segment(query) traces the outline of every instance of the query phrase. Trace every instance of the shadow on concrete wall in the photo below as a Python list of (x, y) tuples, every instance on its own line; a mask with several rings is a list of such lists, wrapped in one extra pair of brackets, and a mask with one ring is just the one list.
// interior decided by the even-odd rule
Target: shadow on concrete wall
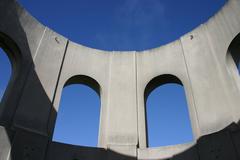
[[(113, 160), (111, 159), (122, 160), (133, 160), (138, 158), (114, 152), (114, 151), (101, 148), (85, 147), (71, 145), (54, 142), (49, 141), (49, 146), (44, 146), (38, 145), (46, 139), (34, 133), (28, 132), (23, 131), (18, 138), (22, 140), (20, 142), (18, 139), (18, 146), (13, 146), (12, 159), (15, 160), (35, 159), (40, 160), (83, 160), (102, 160), (106, 159)], [(169, 158), (169, 160), (239, 160), (240, 156), (240, 124), (233, 123), (224, 129), (218, 132), (208, 135), (202, 137), (198, 140), (196, 144), (187, 150), (174, 156)], [(45, 154), (45, 157), (41, 156)]]
[[(19, 18), (25, 16), (25, 11), (13, 0), (0, 0), (0, 46), (7, 54), (12, 64), (13, 73), (5, 93), (1, 101), (0, 116), (0, 160), (31, 160), (29, 159), (37, 160), (44, 159), (50, 137), (47, 133), (48, 129), (48, 124), (42, 124), (41, 117), (44, 117), (47, 113), (48, 117), (52, 109), (52, 104), (45, 92), (34, 68), (33, 60), (29, 44), (29, 40), (22, 25), (29, 22), (27, 21), (20, 22)], [(30, 130), (35, 127), (39, 127), (39, 130), (45, 130), (46, 134), (39, 133), (35, 130)], [(29, 91), (29, 97), (24, 97), (27, 90)], [(51, 115), (56, 116), (56, 111)], [(25, 124), (27, 125), (20, 125)]]
[[(233, 123), (224, 129), (218, 132), (208, 135), (202, 137), (198, 140), (196, 144), (187, 150), (174, 156), (169, 158), (168, 160), (239, 160), (240, 156), (240, 124)], [(133, 160), (138, 158), (132, 157), (114, 152), (114, 151), (97, 148), (84, 147), (69, 145), (54, 142), (50, 144), (48, 151), (48, 155), (47, 160), (67, 160), (65, 159), (74, 160), (79, 160), (83, 159), (88, 160), (99, 160), (108, 159), (129, 160)]]
[(240, 124), (233, 123), (229, 125), (229, 126), (222, 130), (218, 132), (208, 135), (202, 137), (198, 139), (196, 145), (185, 151), (184, 152), (174, 156), (174, 157), (170, 159), (175, 160), (239, 160), (240, 158)]
[[(208, 135), (201, 137), (194, 146), (185, 151), (168, 159), (171, 160), (239, 160), (240, 156), (240, 124), (233, 123), (221, 131)], [(82, 160), (80, 159), (89, 160), (97, 160), (110, 159), (129, 160), (133, 160), (137, 157), (132, 157), (114, 152), (114, 151), (97, 148), (83, 147), (63, 144), (61, 143), (52, 142), (49, 147), (47, 160), (67, 160), (65, 159), (74, 160)]]
[(144, 93), (144, 101), (145, 117), (146, 134), (146, 143), (148, 148), (149, 142), (148, 124), (147, 107), (147, 100), (151, 92), (157, 88), (165, 84), (171, 84), (169, 83), (178, 84), (182, 86), (183, 86), (184, 92), (185, 94), (185, 90), (183, 85), (180, 79), (173, 75), (169, 74), (163, 74), (165, 75), (160, 75), (151, 79), (145, 88)]

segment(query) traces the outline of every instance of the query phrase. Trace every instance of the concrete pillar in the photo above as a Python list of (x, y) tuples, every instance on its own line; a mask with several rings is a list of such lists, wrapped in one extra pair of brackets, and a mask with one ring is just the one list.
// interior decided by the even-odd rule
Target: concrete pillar
[(118, 152), (122, 154), (129, 155), (136, 157), (136, 151), (138, 143), (137, 124), (137, 115), (136, 82), (136, 53), (126, 53), (114, 52), (111, 56), (110, 62), (110, 66), (108, 98), (107, 109), (108, 107), (107, 124), (107, 147), (111, 150)]

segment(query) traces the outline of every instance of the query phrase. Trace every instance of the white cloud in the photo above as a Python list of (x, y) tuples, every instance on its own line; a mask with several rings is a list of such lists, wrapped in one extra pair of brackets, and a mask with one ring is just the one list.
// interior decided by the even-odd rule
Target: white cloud
[(97, 33), (95, 37), (96, 43), (105, 48), (109, 49), (109, 45), (114, 50), (141, 50), (146, 48), (144, 47), (149, 47), (151, 43), (155, 36), (156, 30), (167, 28), (167, 21), (165, 13), (165, 5), (161, 1), (157, 0), (123, 0), (119, 7), (115, 8), (115, 11), (113, 15), (114, 19), (113, 24), (114, 28), (109, 31), (108, 34), (104, 33)]
[(165, 5), (158, 0), (148, 0), (144, 1), (138, 0), (126, 0), (121, 7), (118, 8), (115, 13), (116, 17), (119, 22), (123, 22), (128, 25), (128, 24), (133, 25), (140, 25), (150, 23), (152, 23), (157, 20), (162, 21), (163, 25), (166, 19), (165, 16)]

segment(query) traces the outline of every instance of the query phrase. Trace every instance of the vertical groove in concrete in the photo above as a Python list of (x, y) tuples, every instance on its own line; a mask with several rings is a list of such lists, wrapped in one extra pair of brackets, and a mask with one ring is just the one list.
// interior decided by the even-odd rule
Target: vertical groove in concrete
[(59, 81), (61, 74), (64, 63), (65, 58), (67, 51), (69, 43), (69, 40), (67, 40), (67, 41), (64, 53), (61, 64), (59, 72), (57, 79), (56, 85), (54, 90), (54, 94), (52, 104), (54, 103), (55, 98), (57, 90), (57, 89), (59, 82)]
[(138, 113), (139, 115), (138, 109), (139, 105), (138, 107), (138, 74), (137, 59), (137, 54), (139, 54), (135, 52), (134, 55), (135, 70), (135, 81), (136, 85), (135, 83), (136, 91), (136, 109), (137, 115), (136, 113), (137, 117), (137, 146), (139, 146), (139, 125), (138, 127), (139, 123), (139, 117)]
[[(51, 117), (53, 113), (51, 112), (54, 112), (54, 108), (53, 103), (54, 105), (55, 98), (57, 91), (58, 86), (61, 74), (64, 63), (65, 58), (67, 51), (69, 43), (69, 40), (67, 40), (67, 41), (64, 52), (60, 68), (57, 79), (56, 84), (54, 91), (52, 102), (52, 106), (51, 110), (52, 110), (49, 115), (48, 120), (48, 129), (47, 129), (49, 133), (49, 123), (51, 118), (49, 117)], [(52, 125), (51, 127), (53, 127), (53, 128), (50, 128), (51, 129), (51, 134), (50, 132), (51, 138), (53, 133), (54, 128), (54, 127)], [(56, 116), (57, 118), (57, 115)]]
[(36, 50), (33, 58), (33, 60), (34, 62), (36, 58), (40, 47), (42, 43), (42, 41), (46, 32), (47, 28), (48, 27), (45, 27), (42, 35)]
[[(56, 124), (52, 125), (54, 126), (48, 126), (53, 124), (51, 123), (50, 125), (50, 121), (53, 121), (52, 117), (55, 111), (54, 110), (54, 103), (57, 91), (57, 90), (59, 83), (59, 82), (61, 75), (64, 63), (64, 62), (66, 55), (69, 43), (69, 40), (67, 40), (63, 56), (60, 67), (57, 78), (56, 84), (54, 89), (53, 98), (51, 104), (52, 104), (50, 113), (49, 114), (48, 119), (48, 123), (47, 127), (48, 137), (52, 138), (49, 140), (52, 140), (53, 135), (55, 126)], [(46, 146), (45, 151), (44, 160), (46, 160), (47, 159), (49, 147), (51, 143), (51, 141), (48, 141), (47, 148)], [(56, 119), (54, 120), (55, 122), (53, 123), (56, 123)], [(55, 118), (57, 118), (57, 113), (56, 116)]]
[(111, 84), (111, 75), (112, 69), (111, 71), (112, 60), (114, 52), (112, 52), (111, 56), (110, 54), (109, 63), (109, 69), (108, 80), (108, 84), (110, 84), (110, 85), (108, 85), (107, 101), (106, 105), (107, 109), (106, 113), (107, 117), (106, 115), (106, 120), (105, 135), (105, 139), (104, 137), (105, 142), (104, 142), (106, 146), (107, 149), (109, 146), (109, 141), (108, 143), (109, 137), (109, 133), (108, 135), (109, 130), (108, 126), (109, 118), (110, 99)]
[(137, 137), (136, 152), (136, 157), (138, 160), (138, 156), (139, 140), (139, 117), (138, 113), (139, 115), (138, 109), (139, 105), (138, 107), (138, 74), (137, 55), (139, 53), (135, 52), (134, 55), (135, 71), (135, 79), (136, 83), (135, 81), (136, 93), (136, 112), (137, 112), (136, 114), (137, 118), (136, 122), (137, 128)]
[[(194, 112), (196, 120), (197, 120), (197, 124), (196, 125), (198, 126), (195, 126), (197, 130), (198, 131), (193, 131), (195, 132), (193, 133), (198, 135), (194, 135), (194, 142), (200, 135), (200, 130), (199, 126), (200, 128), (199, 124), (200, 125), (198, 117), (198, 113), (196, 105), (195, 100), (194, 92), (192, 87), (192, 83), (189, 72), (189, 67), (186, 60), (185, 53), (182, 41), (180, 38), (180, 43), (182, 51), (183, 59), (184, 57), (184, 62), (187, 74), (187, 77), (190, 84), (189, 83), (190, 87), (191, 93), (190, 93), (192, 101), (193, 101)], [(189, 111), (189, 106), (188, 109)], [(192, 121), (191, 124), (193, 123)]]

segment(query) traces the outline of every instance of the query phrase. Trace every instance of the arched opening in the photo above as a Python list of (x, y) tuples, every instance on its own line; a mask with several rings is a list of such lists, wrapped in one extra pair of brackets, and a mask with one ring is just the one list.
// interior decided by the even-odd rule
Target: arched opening
[(240, 74), (240, 32), (232, 41), (229, 46), (227, 56), (226, 58), (228, 71), (229, 71), (231, 75), (236, 81), (236, 82), (240, 82), (239, 76)]
[(3, 49), (1, 47), (0, 49), (0, 101), (1, 101), (9, 82), (11, 76), (12, 70), (11, 64), (8, 57), (7, 56), (7, 55)]
[(53, 136), (53, 141), (69, 144), (82, 146), (86, 146), (97, 147), (98, 143), (99, 120), (100, 114), (100, 87), (98, 83), (93, 79), (89, 77), (85, 76), (75, 76), (67, 81), (62, 92), (61, 100)]
[(0, 86), (0, 101), (1, 99), (0, 107), (0, 124), (6, 126), (11, 125), (12, 118), (15, 113), (16, 109), (18, 105), (18, 99), (19, 101), (21, 95), (15, 93), (21, 93), (22, 89), (24, 85), (24, 81), (19, 81), (19, 79), (21, 79), (26, 76), (26, 73), (21, 73), (23, 68), (22, 68), (24, 64), (26, 64), (23, 60), (22, 54), (21, 54), (20, 50), (15, 42), (7, 35), (1, 32), (0, 33)]
[(177, 77), (170, 75), (162, 75), (155, 78), (149, 82), (145, 90), (145, 103), (146, 115), (147, 141), (148, 147), (156, 147), (172, 145), (181, 144), (193, 141), (193, 136), (186, 98), (184, 88), (181, 82)]

